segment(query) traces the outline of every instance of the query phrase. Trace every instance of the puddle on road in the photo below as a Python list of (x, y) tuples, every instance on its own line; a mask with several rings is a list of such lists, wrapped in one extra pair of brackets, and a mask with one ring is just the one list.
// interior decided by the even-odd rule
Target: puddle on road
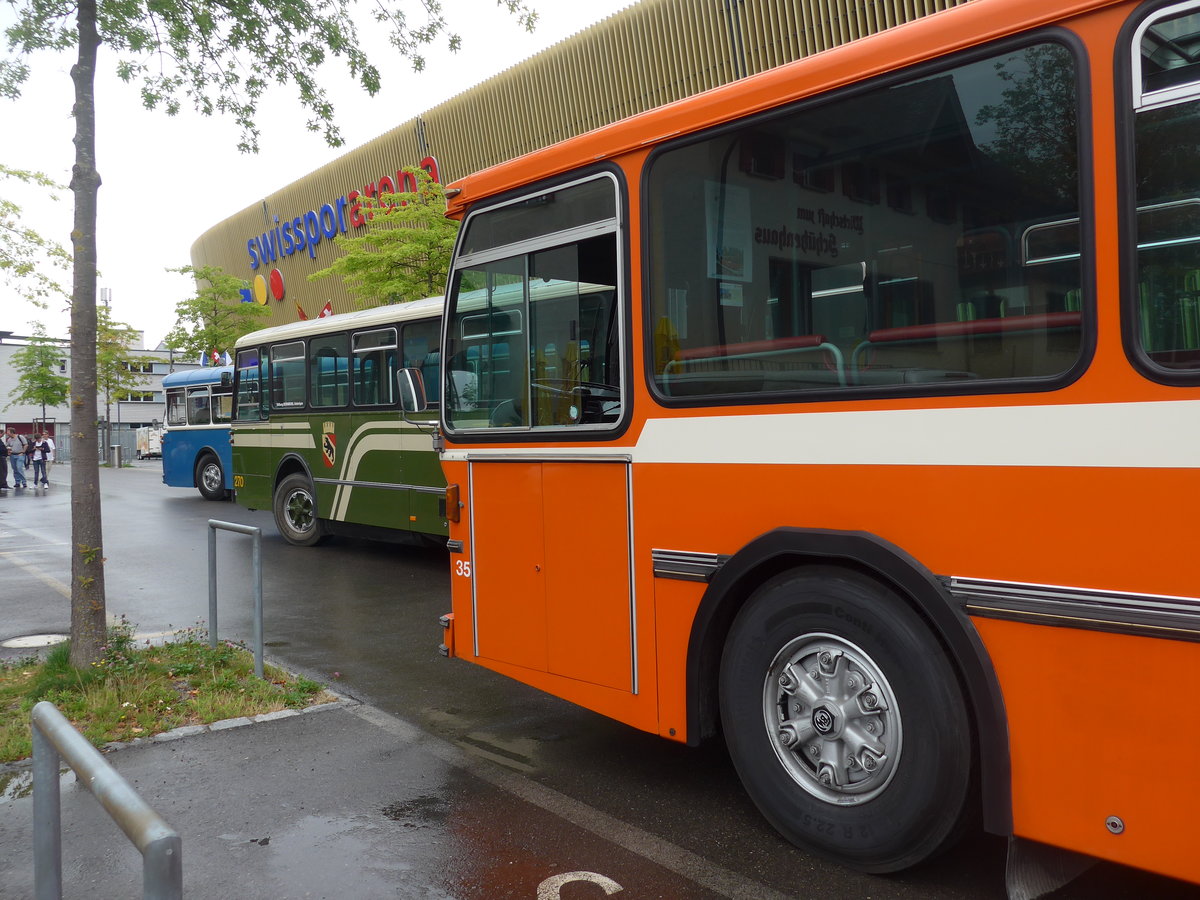
[(453, 896), (434, 886), (446, 866), (447, 843), (442, 829), (406, 832), (404, 841), (396, 841), (396, 832), (364, 817), (307, 816), (281, 831), (266, 835), (221, 835), (232, 842), (231, 851), (249, 858), (261, 857), (281, 884), (304, 885), (308, 896), (343, 896), (348, 884), (352, 884), (355, 896), (370, 897), (396, 896), (398, 886), (420, 889), (420, 896), (438, 900)]
[(12, 771), (8, 772), (0, 772), (0, 802), (30, 797), (32, 793), (32, 786), (33, 780), (32, 771)]
[[(0, 802), (5, 802), (32, 798), (33, 788), (33, 768), (15, 768), (5, 771), (0, 771)], [(59, 776), (60, 793), (78, 783), (74, 771), (69, 768), (61, 768)]]

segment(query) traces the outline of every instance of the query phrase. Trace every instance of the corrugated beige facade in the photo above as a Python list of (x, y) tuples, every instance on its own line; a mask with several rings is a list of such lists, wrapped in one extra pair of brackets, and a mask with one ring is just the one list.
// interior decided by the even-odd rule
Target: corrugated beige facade
[(329, 206), (324, 223), (326, 234), (348, 210), (343, 198), (387, 178), (395, 180), (398, 169), (434, 158), (443, 183), (623, 118), (962, 3), (966, 0), (643, 0), (340, 157), (302, 179), (284, 187), (205, 232), (191, 247), (194, 265), (217, 265), (248, 282), (277, 268), (286, 293), (279, 303), (266, 290), (272, 325), (297, 320), (297, 304), (314, 317), (328, 299), (337, 313), (356, 307), (336, 277), (309, 284), (307, 275), (330, 264), (339, 251), (322, 232), (319, 243), (252, 268), (248, 242), (266, 237), (263, 248), (270, 257), (270, 235), (282, 243), (282, 226), (312, 212), (320, 229), (322, 207)]

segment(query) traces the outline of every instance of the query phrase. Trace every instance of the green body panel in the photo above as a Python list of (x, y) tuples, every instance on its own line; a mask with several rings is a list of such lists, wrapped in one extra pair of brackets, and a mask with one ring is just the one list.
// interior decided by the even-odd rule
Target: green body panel
[(233, 471), (237, 503), (251, 509), (272, 509), (272, 492), (281, 468), (295, 467), (301, 459), (314, 482), (319, 518), (336, 522), (445, 536), (449, 529), (440, 509), (445, 483), (429, 432), (404, 421), (395, 410), (382, 412), (341, 411), (274, 414), (270, 422), (236, 423), (233, 427)]

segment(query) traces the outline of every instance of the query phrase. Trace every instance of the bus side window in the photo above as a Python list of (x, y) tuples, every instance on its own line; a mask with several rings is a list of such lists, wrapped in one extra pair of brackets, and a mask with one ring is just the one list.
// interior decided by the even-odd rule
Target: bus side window
[(187, 416), (184, 390), (180, 388), (167, 390), (167, 407), (166, 418), (168, 426), (181, 426), (187, 424)]
[(403, 327), (402, 336), (404, 367), (421, 368), (429, 404), (438, 403), (440, 370), (438, 348), (440, 337), (440, 318), (408, 323)]
[(213, 424), (227, 424), (230, 422), (232, 410), (232, 395), (228, 390), (220, 392), (214, 389), (211, 396), (211, 412)]
[(1200, 370), (1200, 173), (1195, 164), (1200, 128), (1200, 68), (1194, 51), (1200, 38), (1200, 16), (1195, 6), (1175, 5), (1160, 11), (1140, 26), (1132, 52), (1133, 69), (1135, 170), (1130, 181), (1137, 186), (1136, 290), (1127, 300), (1132, 335), (1145, 361), (1142, 365), (1152, 377), (1191, 384)]
[[(861, 389), (922, 391), (966, 381), (1063, 377), (1081, 358), (1087, 304), (1081, 296), (1076, 58), (1068, 47), (1048, 40), (879, 87), (780, 109), (774, 118), (657, 151), (651, 158), (647, 183), (650, 291), (649, 325), (653, 332), (655, 388), (682, 403), (707, 396), (766, 395), (761, 402), (787, 402), (795, 393)], [(1022, 234), (1037, 251), (1031, 259), (1021, 257)], [(1055, 126), (1035, 129), (1027, 123), (1046, 121)]]
[(395, 350), (398, 336), (396, 328), (386, 328), (368, 332), (357, 333), (352, 337), (353, 357), (352, 370), (353, 401), (356, 406), (392, 405), (394, 397), (393, 389), (395, 365)]
[(303, 406), (305, 399), (305, 381), (304, 376), (305, 366), (304, 345), (302, 340), (273, 346), (270, 351), (271, 365), (271, 408), (294, 408)]
[(195, 387), (188, 390), (188, 401), (187, 424), (192, 425), (207, 425), (211, 424), (209, 408), (209, 386)]
[(266, 409), (261, 386), (265, 361), (261, 356), (258, 348), (248, 348), (237, 351), (235, 378), (236, 397), (235, 416), (238, 421), (255, 421), (265, 417)]
[(311, 339), (309, 350), (310, 401), (313, 407), (332, 408), (347, 406), (349, 399), (348, 368), (348, 354), (349, 340), (346, 334), (335, 334)]

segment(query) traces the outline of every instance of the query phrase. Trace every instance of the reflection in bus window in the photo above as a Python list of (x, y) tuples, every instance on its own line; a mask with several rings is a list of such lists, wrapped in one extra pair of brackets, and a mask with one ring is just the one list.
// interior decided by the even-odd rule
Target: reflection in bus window
[[(777, 119), (682, 146), (652, 158), (649, 184), (655, 387), (668, 397), (778, 393), (1055, 376), (1072, 368), (1082, 348), (1075, 64), (1069, 50), (1057, 44), (1040, 44), (931, 75), (780, 115)], [(1021, 259), (1020, 239), (1032, 225), (1069, 220), (1074, 224), (1031, 233), (1058, 256), (1027, 262)]]

